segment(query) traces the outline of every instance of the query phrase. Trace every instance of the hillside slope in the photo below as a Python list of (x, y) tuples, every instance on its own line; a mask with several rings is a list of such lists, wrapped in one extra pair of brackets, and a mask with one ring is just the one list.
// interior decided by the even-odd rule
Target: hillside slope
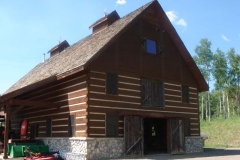
[(217, 118), (212, 120), (212, 122), (205, 121), (201, 121), (201, 134), (205, 134), (209, 137), (207, 138), (209, 139), (205, 140), (205, 148), (235, 148), (240, 147), (240, 117), (233, 117), (229, 119), (223, 119)]

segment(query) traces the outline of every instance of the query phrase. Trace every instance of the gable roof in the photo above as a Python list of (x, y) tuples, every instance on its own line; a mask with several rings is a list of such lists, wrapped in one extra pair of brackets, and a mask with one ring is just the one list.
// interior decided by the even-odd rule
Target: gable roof
[(76, 69), (82, 69), (90, 63), (94, 57), (99, 56), (102, 52), (110, 44), (117, 38), (147, 10), (152, 6), (156, 5), (159, 7), (158, 12), (158, 16), (163, 20), (162, 24), (166, 26), (169, 33), (184, 59), (189, 66), (199, 84), (199, 91), (204, 91), (208, 90), (208, 86), (202, 75), (183, 43), (163, 10), (157, 0), (153, 0), (145, 5), (118, 20), (108, 27), (94, 34), (92, 34), (65, 49), (65, 50), (51, 57), (44, 62), (39, 64), (18, 81), (11, 87), (2, 95), (1, 100), (6, 95), (16, 92), (15, 94), (10, 97), (13, 97), (20, 93), (19, 90), (23, 89), (27, 91), (26, 87), (36, 84), (42, 81), (49, 81), (49, 79), (56, 80), (54, 77), (64, 74)]

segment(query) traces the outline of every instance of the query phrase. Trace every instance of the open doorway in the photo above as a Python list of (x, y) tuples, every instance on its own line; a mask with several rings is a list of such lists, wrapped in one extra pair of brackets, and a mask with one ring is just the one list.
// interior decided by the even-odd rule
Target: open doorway
[(163, 153), (167, 153), (167, 119), (161, 118), (145, 118), (144, 121), (144, 154)]

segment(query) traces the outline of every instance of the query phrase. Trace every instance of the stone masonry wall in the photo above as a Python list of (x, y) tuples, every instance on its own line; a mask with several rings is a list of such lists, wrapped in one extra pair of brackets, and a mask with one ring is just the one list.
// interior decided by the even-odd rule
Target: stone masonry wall
[[(119, 158), (124, 156), (124, 139), (122, 138), (41, 138), (44, 142), (47, 146), (48, 145), (51, 150), (57, 150), (59, 151), (61, 156), (67, 160), (93, 160), (102, 159), (115, 158)], [(204, 143), (203, 142), (203, 138), (199, 136), (196, 136), (192, 137), (185, 137), (185, 145), (186, 153), (201, 152), (203, 152)]]
[(59, 151), (61, 156), (67, 160), (90, 160), (99, 159), (114, 158), (118, 158), (123, 157), (124, 149), (124, 143), (123, 138), (42, 138), (45, 144), (48, 145), (51, 150), (57, 150)]
[(198, 136), (195, 136), (191, 137), (185, 137), (185, 145), (186, 153), (202, 152), (203, 152), (204, 143), (203, 141), (203, 137)]

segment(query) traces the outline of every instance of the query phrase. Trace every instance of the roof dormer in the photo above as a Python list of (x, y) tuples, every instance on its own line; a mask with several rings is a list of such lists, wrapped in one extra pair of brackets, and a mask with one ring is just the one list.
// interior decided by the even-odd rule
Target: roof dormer
[(104, 17), (98, 20), (89, 27), (91, 29), (92, 27), (92, 33), (95, 33), (109, 26), (119, 19), (120, 19), (120, 18), (117, 12), (115, 11), (114, 11), (109, 14), (105, 14)]
[(50, 50), (47, 52), (50, 53), (50, 57), (51, 57), (61, 52), (66, 49), (69, 45), (69, 44), (65, 39), (64, 41), (55, 46)]

